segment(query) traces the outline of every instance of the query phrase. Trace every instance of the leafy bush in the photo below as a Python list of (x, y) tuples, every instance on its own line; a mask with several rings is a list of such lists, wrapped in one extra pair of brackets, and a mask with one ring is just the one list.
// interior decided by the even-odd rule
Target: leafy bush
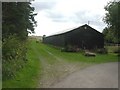
[(3, 80), (8, 79), (15, 76), (16, 71), (17, 71), (21, 68), (22, 68), (26, 60), (26, 50), (27, 52), (26, 44), (25, 42), (20, 40), (16, 35), (11, 35), (7, 38), (3, 39), (2, 48), (2, 55), (3, 53), (2, 58), (2, 78)]
[(97, 49), (96, 52), (102, 54), (107, 54), (108, 52), (106, 48), (101, 48), (103, 49)]
[(115, 49), (112, 51), (115, 53), (120, 53), (120, 47)]

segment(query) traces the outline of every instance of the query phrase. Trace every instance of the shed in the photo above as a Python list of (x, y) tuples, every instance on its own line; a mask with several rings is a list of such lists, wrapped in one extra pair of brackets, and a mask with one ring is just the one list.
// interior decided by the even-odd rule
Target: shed
[(67, 32), (59, 33), (49, 36), (43, 38), (43, 42), (47, 44), (49, 44), (60, 47), (67, 48), (69, 47), (70, 49), (71, 47), (74, 48), (87, 49), (102, 48), (104, 47), (104, 39), (103, 34), (99, 32), (93, 28), (86, 24), (81, 26), (68, 31)]

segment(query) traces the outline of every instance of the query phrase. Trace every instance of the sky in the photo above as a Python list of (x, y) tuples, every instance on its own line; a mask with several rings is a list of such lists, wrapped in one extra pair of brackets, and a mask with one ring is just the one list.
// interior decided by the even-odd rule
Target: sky
[(103, 21), (103, 19), (105, 15), (106, 11), (105, 12), (104, 8), (110, 0), (34, 0), (36, 1), (32, 2), (32, 6), (35, 7), (35, 13), (37, 13), (37, 16), (35, 16), (35, 20), (37, 21), (37, 27), (35, 27), (35, 33), (30, 35), (44, 36), (42, 35), (44, 35), (48, 36), (56, 33), (57, 32), (61, 32), (72, 29), (73, 28), (81, 26), (88, 23), (89, 21), (89, 25), (100, 32), (104, 29), (106, 25)]

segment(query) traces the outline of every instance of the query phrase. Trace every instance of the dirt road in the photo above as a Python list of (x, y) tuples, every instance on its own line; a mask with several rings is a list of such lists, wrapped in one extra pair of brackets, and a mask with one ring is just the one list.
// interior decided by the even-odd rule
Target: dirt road
[(35, 49), (37, 55), (41, 65), (40, 66), (41, 70), (40, 75), (39, 82), (37, 87), (40, 88), (105, 88), (113, 88), (118, 87), (118, 64), (114, 62), (114, 63), (97, 64), (89, 62), (90, 63), (82, 62), (70, 62), (66, 60), (53, 50), (50, 49), (52, 48), (49, 48), (43, 45), (40, 46), (40, 47), (36, 49), (34, 46), (33, 49)]
[(101, 64), (89, 67), (82, 70), (80, 70), (71, 74), (67, 77), (61, 81), (53, 85), (52, 88), (118, 88), (118, 63), (116, 62), (114, 63), (109, 63)]
[(43, 56), (45, 55), (41, 53), (40, 55), (40, 53), (36, 51), (36, 55), (37, 54), (39, 55), (39, 59), (41, 63), (42, 71), (41, 70), (40, 80), (38, 86), (38, 88), (51, 88), (54, 84), (59, 82), (65, 78), (69, 75), (79, 70), (81, 70), (92, 65), (93, 65), (93, 63), (89, 63), (75, 62), (67, 62), (64, 60), (63, 59), (63, 58), (57, 56), (48, 50), (44, 49), (42, 50), (41, 48), (42, 52), (48, 53), (47, 54), (47, 56)]

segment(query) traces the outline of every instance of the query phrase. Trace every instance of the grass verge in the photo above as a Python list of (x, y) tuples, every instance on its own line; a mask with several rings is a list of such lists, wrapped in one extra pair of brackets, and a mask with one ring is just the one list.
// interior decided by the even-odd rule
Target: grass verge
[(50, 45), (44, 45), (44, 49), (45, 48), (53, 54), (64, 59), (65, 60), (69, 62), (78, 62), (93, 63), (97, 63), (95, 64), (100, 63), (113, 62), (117, 62), (118, 60), (118, 54), (113, 53), (103, 54), (96, 54), (96, 56), (94, 57), (87, 57), (82, 54), (84, 53), (78, 52), (79, 53), (69, 52), (62, 52), (58, 49), (54, 48)]
[[(45, 69), (47, 68), (52, 69), (47, 71), (51, 73), (51, 77), (50, 76), (50, 74), (46, 75), (49, 76), (51, 79), (54, 70), (55, 71), (60, 71), (58, 70), (57, 69), (57, 67), (60, 67), (59, 63), (57, 60), (58, 59), (62, 59), (60, 60), (65, 61), (69, 64), (75, 62), (75, 63), (77, 62), (89, 64), (90, 63), (96, 64), (110, 62), (114, 62), (118, 61), (118, 57), (117, 54), (113, 53), (103, 54), (97, 54), (96, 57), (87, 57), (83, 55), (83, 54), (79, 52), (80, 53), (66, 52), (62, 52), (58, 49), (54, 48), (49, 45), (46, 45), (42, 43), (36, 43), (36, 41), (34, 40), (30, 40), (28, 46), (28, 51), (27, 55), (28, 61), (22, 69), (17, 73), (15, 78), (10, 80), (3, 81), (2, 85), (4, 89), (5, 88), (36, 88), (38, 84), (38, 82), (40, 78), (41, 71), (45, 68)], [(42, 61), (43, 63), (42, 65), (41, 63)], [(59, 66), (55, 66), (55, 65), (59, 65)], [(45, 80), (48, 81), (48, 80), (49, 79)], [(55, 67), (56, 69), (54, 69)], [(53, 78), (55, 78), (54, 76)], [(57, 63), (59, 64), (56, 64)], [(43, 68), (42, 66), (43, 65)]]
[(33, 47), (35, 47), (35, 46), (30, 40), (28, 43), (28, 49), (27, 58), (28, 60), (24, 67), (19, 71), (17, 73), (15, 78), (8, 80), (2, 82), (2, 88), (35, 88), (37, 85), (40, 72), (40, 63), (39, 59), (36, 55), (35, 50), (34, 52)]

